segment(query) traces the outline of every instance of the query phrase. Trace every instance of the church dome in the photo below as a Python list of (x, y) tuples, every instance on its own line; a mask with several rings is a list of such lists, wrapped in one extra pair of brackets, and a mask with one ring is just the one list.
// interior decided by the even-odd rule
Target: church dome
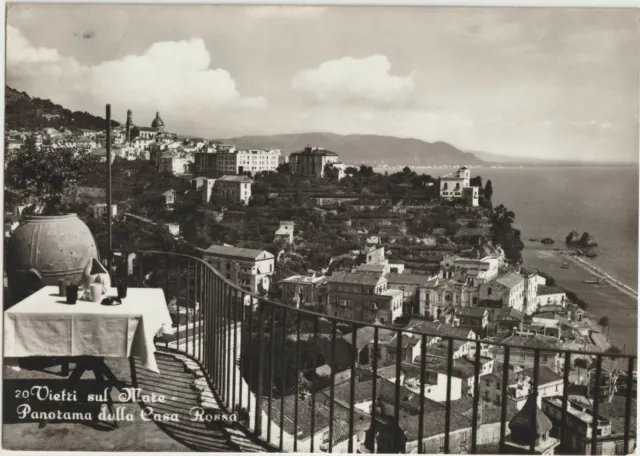
[(161, 118), (158, 111), (157, 111), (156, 116), (152, 122), (151, 127), (154, 128), (160, 128), (165, 126), (164, 122)]

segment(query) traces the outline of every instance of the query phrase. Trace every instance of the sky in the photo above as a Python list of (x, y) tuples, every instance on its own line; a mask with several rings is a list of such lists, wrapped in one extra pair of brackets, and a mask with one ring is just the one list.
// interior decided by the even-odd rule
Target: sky
[(628, 9), (387, 7), (350, 7), (159, 5), (71, 5), (25, 4), (10, 6), (7, 12), (6, 85), (72, 109), (103, 115), (105, 104), (111, 103), (113, 118), (124, 123), (127, 109), (132, 109), (134, 124), (148, 126), (158, 110), (169, 131), (212, 138), (226, 138), (241, 135), (322, 132), (345, 134), (377, 134), (448, 142), (459, 148), (512, 156), (591, 161), (638, 161), (639, 65), (639, 12)]

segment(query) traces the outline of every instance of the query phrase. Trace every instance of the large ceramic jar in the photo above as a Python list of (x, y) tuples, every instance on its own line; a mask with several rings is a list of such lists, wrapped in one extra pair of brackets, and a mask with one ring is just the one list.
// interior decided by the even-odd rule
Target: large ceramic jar
[(100, 258), (94, 237), (85, 223), (74, 214), (56, 216), (28, 216), (18, 227), (8, 242), (6, 256), (6, 267), (9, 289), (13, 299), (21, 299), (45, 285), (57, 285), (59, 280), (63, 279), (78, 284), (88, 263), (94, 258)]

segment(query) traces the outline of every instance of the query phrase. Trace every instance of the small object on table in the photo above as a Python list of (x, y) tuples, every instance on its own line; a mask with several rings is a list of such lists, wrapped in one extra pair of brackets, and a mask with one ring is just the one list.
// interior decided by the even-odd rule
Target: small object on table
[(61, 297), (65, 297), (66, 295), (66, 286), (69, 284), (64, 280), (59, 280), (58, 282), (59, 290), (59, 294)]
[(127, 294), (127, 283), (126, 281), (122, 281), (117, 284), (117, 295), (119, 299), (121, 299), (126, 298)]
[(91, 285), (95, 283), (99, 283), (102, 284), (103, 290), (103, 294), (108, 292), (111, 285), (110, 277), (108, 272), (104, 266), (94, 257), (87, 265), (83, 274), (81, 285), (82, 285), (84, 289), (90, 289)]
[(100, 301), (102, 296), (103, 288), (102, 284), (98, 283), (95, 283), (90, 286), (90, 293), (91, 301), (96, 303)]
[(66, 286), (66, 302), (69, 304), (76, 304), (78, 295), (78, 285), (71, 285), (71, 284)]
[(103, 305), (111, 306), (123, 304), (120, 298), (111, 296), (112, 297), (107, 297), (102, 300), (101, 303)]

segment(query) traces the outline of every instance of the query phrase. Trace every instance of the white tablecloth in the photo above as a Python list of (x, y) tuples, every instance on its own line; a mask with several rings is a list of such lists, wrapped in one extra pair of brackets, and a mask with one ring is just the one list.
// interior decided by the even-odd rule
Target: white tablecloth
[[(164, 323), (172, 325), (163, 290), (158, 288), (129, 288), (127, 294), (121, 305), (107, 306), (79, 299), (75, 305), (67, 304), (64, 297), (59, 296), (57, 287), (47, 286), (15, 305), (4, 313), (4, 357), (46, 356), (72, 357), (79, 356), (120, 357), (138, 356), (146, 368), (159, 373), (154, 354), (155, 350), (154, 337)], [(102, 296), (117, 296), (116, 288), (112, 288), (108, 294)]]

